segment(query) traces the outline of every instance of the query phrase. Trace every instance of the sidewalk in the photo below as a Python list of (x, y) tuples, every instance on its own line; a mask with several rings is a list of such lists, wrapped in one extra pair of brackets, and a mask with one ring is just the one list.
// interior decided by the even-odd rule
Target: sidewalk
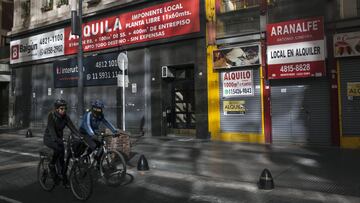
[[(360, 150), (350, 150), (328, 147), (312, 147), (289, 145), (265, 145), (238, 143), (228, 143), (194, 139), (187, 137), (143, 137), (131, 150), (137, 154), (130, 160), (128, 173), (132, 175), (134, 181), (128, 185), (117, 190), (120, 195), (124, 196), (124, 202), (171, 202), (298, 202), (360, 202)], [(7, 139), (13, 135), (17, 145), (16, 151), (24, 147), (20, 143), (29, 143), (29, 148), (34, 152), (42, 143), (40, 137), (26, 138), (21, 134), (0, 134), (0, 139), (6, 135)], [(269, 169), (274, 179), (275, 186), (274, 190), (259, 190), (257, 184), (261, 173), (265, 168)], [(148, 161), (151, 170), (144, 172), (140, 172), (136, 169), (138, 158), (143, 153)], [(94, 195), (90, 202), (101, 201), (100, 196)], [(115, 190), (105, 187), (107, 193), (112, 194)], [(134, 195), (140, 190), (142, 195)]]

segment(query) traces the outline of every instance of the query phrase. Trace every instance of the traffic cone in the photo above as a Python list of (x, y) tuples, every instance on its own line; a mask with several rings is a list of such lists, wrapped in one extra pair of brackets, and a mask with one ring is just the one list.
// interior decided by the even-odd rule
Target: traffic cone
[(274, 188), (274, 182), (271, 174), (269, 170), (265, 168), (262, 172), (260, 178), (259, 177), (258, 188), (261, 189), (266, 190), (270, 190)]
[(147, 160), (144, 155), (141, 155), (138, 161), (137, 169), (140, 171), (145, 171), (149, 170), (149, 168)]
[(28, 129), (26, 133), (26, 137), (29, 138), (29, 137), (33, 137), (31, 129)]

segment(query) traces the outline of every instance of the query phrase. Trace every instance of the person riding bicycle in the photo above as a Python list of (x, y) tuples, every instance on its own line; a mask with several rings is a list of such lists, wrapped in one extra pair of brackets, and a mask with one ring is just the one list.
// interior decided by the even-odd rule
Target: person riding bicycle
[[(101, 123), (111, 130), (113, 134), (117, 134), (117, 130), (115, 128), (110, 122), (105, 119), (103, 111), (104, 105), (104, 103), (100, 100), (96, 100), (92, 102), (90, 111), (86, 112), (83, 117), (83, 120), (80, 127), (80, 133), (84, 135), (84, 140), (88, 145), (92, 153), (101, 143), (97, 138), (97, 135), (99, 135), (99, 127)], [(95, 157), (96, 159), (100, 158), (101, 154), (101, 150), (99, 150)]]
[[(64, 160), (65, 149), (63, 139), (63, 131), (66, 125), (72, 133), (81, 138), (80, 134), (69, 117), (66, 113), (67, 108), (67, 104), (65, 100), (61, 99), (57, 99), (54, 104), (54, 110), (49, 113), (48, 116), (47, 126), (44, 133), (43, 141), (45, 145), (53, 150), (53, 155), (51, 160), (49, 164), (49, 168), (54, 178), (55, 183), (58, 184), (60, 180), (60, 176), (62, 176), (63, 185), (67, 187), (68, 181), (66, 174), (67, 167)], [(58, 166), (59, 174), (56, 173), (55, 164)]]

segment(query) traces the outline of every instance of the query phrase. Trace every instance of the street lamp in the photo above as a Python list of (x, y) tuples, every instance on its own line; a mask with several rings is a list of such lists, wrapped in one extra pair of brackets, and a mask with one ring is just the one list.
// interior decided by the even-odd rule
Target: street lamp
[(79, 117), (81, 121), (84, 111), (84, 106), (83, 75), (83, 58), (82, 37), (82, 0), (72, 0), (70, 1), (71, 15), (71, 31), (73, 35), (77, 35), (78, 37), (78, 46), (77, 61), (79, 73), (78, 82), (78, 109), (77, 109)]

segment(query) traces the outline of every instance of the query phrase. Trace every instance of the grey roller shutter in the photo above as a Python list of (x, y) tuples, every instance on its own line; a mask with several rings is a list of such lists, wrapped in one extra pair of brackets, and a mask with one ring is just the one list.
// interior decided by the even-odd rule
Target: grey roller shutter
[[(221, 79), (221, 76), (219, 76), (220, 85), (219, 90), (220, 88), (220, 123), (222, 132), (228, 132), (251, 133), (261, 133), (262, 129), (261, 120), (262, 122), (261, 102), (260, 75), (259, 66), (251, 68), (252, 67), (239, 69), (239, 70), (248, 69), (254, 70), (253, 71), (254, 95), (252, 96), (246, 96), (226, 98), (222, 98), (223, 92), (223, 87)], [(224, 115), (223, 106), (224, 100), (230, 101), (239, 100), (245, 101), (246, 114), (242, 115)]]
[(360, 136), (360, 98), (356, 97), (348, 98), (347, 95), (347, 82), (360, 82), (360, 58), (345, 58), (340, 60), (340, 86), (341, 98), (342, 120), (342, 131), (343, 135), (350, 136)]
[(309, 78), (305, 79), (275, 80), (271, 81), (271, 107), (272, 129), (272, 135), (273, 143), (289, 143), (300, 144), (331, 145), (331, 137), (330, 124), (331, 120), (330, 115), (330, 108), (329, 85), (326, 78)]

